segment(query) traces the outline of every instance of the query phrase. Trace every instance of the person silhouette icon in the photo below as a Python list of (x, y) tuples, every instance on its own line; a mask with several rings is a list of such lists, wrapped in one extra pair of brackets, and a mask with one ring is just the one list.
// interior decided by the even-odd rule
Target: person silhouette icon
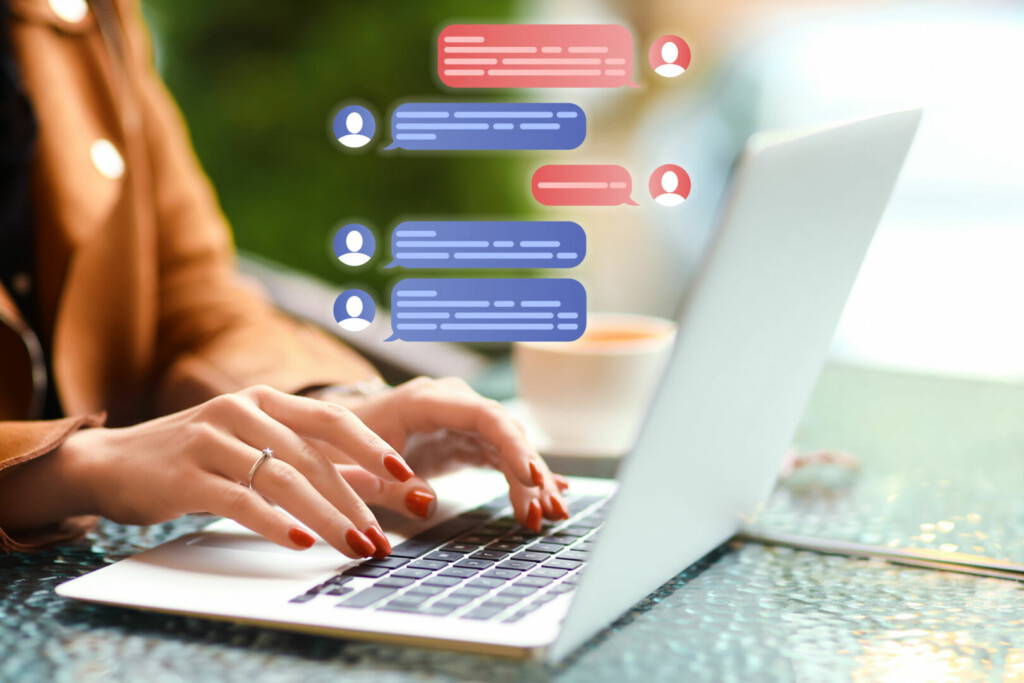
[(361, 148), (370, 142), (375, 132), (375, 120), (372, 114), (364, 107), (357, 105), (351, 105), (341, 108), (333, 119), (333, 132), (339, 143), (348, 148), (353, 149)]
[(372, 298), (364, 290), (352, 289), (343, 291), (336, 299), (334, 305), (334, 317), (339, 327), (347, 331), (356, 332), (364, 330), (371, 325), (375, 316), (375, 305)]
[(341, 263), (347, 266), (354, 267), (362, 266), (371, 260), (375, 251), (375, 240), (372, 232), (365, 225), (357, 224), (349, 224), (341, 227), (334, 233), (333, 244), (334, 254)]
[(687, 172), (678, 165), (670, 164), (665, 164), (654, 170), (650, 177), (649, 184), (649, 191), (655, 202), (662, 206), (671, 207), (678, 206), (688, 199), (691, 191), (691, 180)]
[(661, 37), (652, 44), (648, 56), (649, 64), (659, 76), (670, 78), (674, 78), (684, 73), (690, 65), (691, 53), (689, 46), (682, 38), (674, 35), (666, 35)]

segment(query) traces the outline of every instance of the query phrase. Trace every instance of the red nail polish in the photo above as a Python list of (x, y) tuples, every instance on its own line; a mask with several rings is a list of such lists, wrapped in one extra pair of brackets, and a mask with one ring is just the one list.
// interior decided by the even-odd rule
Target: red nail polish
[(426, 518), (430, 516), (431, 507), (436, 499), (434, 495), (424, 490), (415, 489), (406, 494), (405, 501), (407, 508), (419, 517)]
[(375, 550), (373, 557), (380, 559), (390, 554), (392, 549), (390, 543), (380, 528), (376, 526), (370, 526), (363, 532), (368, 539), (374, 544)]
[(569, 515), (565, 506), (560, 497), (556, 495), (552, 495), (549, 500), (549, 503), (553, 513), (557, 519), (568, 519)]
[(563, 476), (558, 474), (554, 474), (553, 477), (556, 485), (560, 491), (566, 491), (569, 487), (569, 483), (567, 479)]
[(536, 533), (540, 531), (542, 518), (542, 510), (539, 501), (535, 500), (531, 500), (529, 504), (527, 518), (525, 527)]
[(306, 550), (315, 544), (315, 538), (311, 535), (298, 527), (294, 527), (289, 530), (288, 537), (295, 544)]
[(383, 462), (385, 469), (396, 479), (401, 482), (405, 482), (415, 476), (414, 472), (402, 458), (394, 454), (384, 455)]
[(544, 486), (544, 480), (542, 475), (539, 469), (534, 462), (531, 461), (529, 464), (530, 472), (532, 481), (535, 486), (540, 487)]
[(350, 548), (360, 556), (365, 557), (373, 556), (377, 550), (375, 545), (363, 534), (355, 529), (351, 529), (345, 534), (346, 541)]

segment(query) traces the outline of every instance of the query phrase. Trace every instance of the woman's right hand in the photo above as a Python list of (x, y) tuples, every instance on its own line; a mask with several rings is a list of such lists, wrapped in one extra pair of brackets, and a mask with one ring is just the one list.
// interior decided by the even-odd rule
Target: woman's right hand
[[(189, 409), (125, 428), (81, 430), (68, 439), (55, 455), (73, 467), (84, 484), (89, 510), (119, 523), (150, 524), (201, 511), (227, 517), (283, 546), (294, 549), (309, 548), (315, 540), (292, 519), (265, 499), (270, 499), (348, 557), (385, 556), (391, 549), (373, 514), (334, 465), (353, 462), (386, 482), (406, 482), (415, 475), (399, 454), (348, 409), (319, 400), (287, 394), (261, 385), (235, 393), (222, 395)], [(246, 485), (248, 473), (266, 447), (275, 453), (257, 469), (251, 490)]]

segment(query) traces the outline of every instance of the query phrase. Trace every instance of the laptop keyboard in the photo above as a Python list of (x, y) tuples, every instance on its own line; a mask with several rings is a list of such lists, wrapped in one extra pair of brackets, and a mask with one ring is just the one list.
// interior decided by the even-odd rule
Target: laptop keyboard
[(370, 559), (320, 583), (289, 602), (305, 604), (315, 599), (340, 598), (338, 608), (379, 610), (475, 620), (490, 620), (514, 623), (558, 597), (575, 589), (579, 569), (585, 565), (594, 535), (604, 521), (607, 496), (566, 496), (570, 519), (544, 525), (539, 534), (525, 529), (513, 518), (505, 495), (443, 522), (394, 547), (388, 558)]

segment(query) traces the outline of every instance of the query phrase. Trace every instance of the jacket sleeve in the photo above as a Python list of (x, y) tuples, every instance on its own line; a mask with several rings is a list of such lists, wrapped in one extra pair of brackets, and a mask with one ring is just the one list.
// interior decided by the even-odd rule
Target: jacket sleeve
[(276, 311), (265, 297), (241, 281), (235, 271), (234, 250), (229, 231), (210, 184), (199, 165), (180, 114), (156, 72), (146, 32), (135, 0), (119, 2), (125, 31), (128, 68), (136, 85), (141, 121), (149, 155), (157, 210), (159, 263), (159, 319), (157, 408), (161, 413), (177, 410), (219, 394), (262, 383), (290, 392), (317, 385), (359, 381), (376, 377), (376, 372), (366, 360), (323, 332), (293, 320)]

